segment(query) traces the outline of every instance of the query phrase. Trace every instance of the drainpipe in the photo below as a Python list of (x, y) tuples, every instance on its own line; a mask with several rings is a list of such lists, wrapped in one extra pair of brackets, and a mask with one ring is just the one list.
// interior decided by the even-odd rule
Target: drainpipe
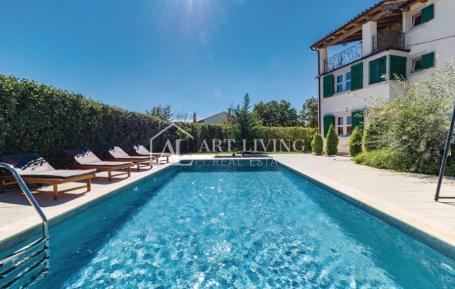
[(321, 127), (322, 120), (321, 117), (321, 94), (320, 77), (321, 73), (320, 64), (320, 51), (316, 49), (313, 48), (315, 47), (311, 47), (311, 51), (312, 50), (317, 52), (318, 61), (317, 64), (318, 70), (318, 74), (316, 78), (317, 79), (318, 93), (318, 128), (320, 133), (322, 134)]

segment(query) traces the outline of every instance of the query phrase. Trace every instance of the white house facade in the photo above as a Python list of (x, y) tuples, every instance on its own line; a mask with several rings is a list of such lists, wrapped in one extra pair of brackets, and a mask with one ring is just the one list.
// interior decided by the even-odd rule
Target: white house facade
[[(455, 0), (383, 0), (358, 15), (343, 26), (320, 39), (312, 45), (312, 49), (318, 52), (319, 126), (321, 133), (325, 135), (332, 124), (340, 138), (340, 151), (346, 151), (347, 140), (353, 129), (358, 126), (363, 126), (368, 119), (367, 110), (382, 100), (386, 100), (394, 96), (398, 91), (394, 78), (404, 78), (411, 82), (431, 79), (432, 68), (443, 68), (451, 58), (455, 58)], [(345, 44), (349, 47), (331, 56), (330, 51), (339, 47)]]

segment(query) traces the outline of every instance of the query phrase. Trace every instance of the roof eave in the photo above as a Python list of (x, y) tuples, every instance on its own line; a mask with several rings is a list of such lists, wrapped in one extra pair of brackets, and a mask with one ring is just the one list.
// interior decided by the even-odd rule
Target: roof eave
[(330, 41), (338, 37), (339, 37), (348, 32), (352, 32), (348, 36), (344, 35), (344, 39), (341, 39), (339, 44), (346, 42), (355, 41), (348, 37), (352, 36), (360, 30), (363, 24), (369, 21), (373, 18), (386, 11), (391, 11), (396, 10), (401, 8), (402, 2), (405, 2), (407, 0), (382, 0), (369, 8), (363, 11), (339, 28), (333, 31), (311, 45), (311, 49), (314, 50), (320, 49), (326, 46), (330, 46)]

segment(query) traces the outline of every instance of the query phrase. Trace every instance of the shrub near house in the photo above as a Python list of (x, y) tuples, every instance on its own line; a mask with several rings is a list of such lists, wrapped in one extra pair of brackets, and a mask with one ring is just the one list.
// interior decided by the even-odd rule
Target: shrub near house
[(356, 127), (353, 132), (349, 140), (349, 145), (348, 143), (349, 149), (349, 154), (354, 157), (362, 152), (362, 131), (358, 128), (360, 127)]
[(326, 154), (330, 156), (335, 155), (337, 154), (338, 150), (338, 145), (339, 141), (338, 137), (335, 132), (333, 125), (330, 125), (327, 135), (326, 140)]
[[(399, 83), (403, 92), (387, 102), (380, 105), (376, 108), (378, 115), (377, 119), (371, 121), (364, 133), (363, 142), (364, 152), (356, 157), (356, 162), (377, 167), (402, 171), (432, 174), (436, 174), (442, 157), (442, 153), (449, 124), (450, 114), (453, 104), (453, 97), (455, 93), (455, 66), (450, 62), (446, 69), (441, 71), (434, 71), (432, 81), (410, 84), (400, 81)], [(455, 175), (454, 159), (449, 159), (448, 174)]]
[(321, 134), (317, 133), (315, 134), (314, 135), (311, 144), (313, 154), (320, 155), (323, 153), (323, 139)]

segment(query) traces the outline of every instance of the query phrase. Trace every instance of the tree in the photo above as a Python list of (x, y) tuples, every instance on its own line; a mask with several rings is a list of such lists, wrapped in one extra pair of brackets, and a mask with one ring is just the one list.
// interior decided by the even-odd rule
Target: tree
[(338, 145), (339, 141), (338, 137), (335, 132), (335, 130), (332, 124), (331, 124), (328, 131), (326, 139), (326, 154), (330, 156), (335, 155), (337, 154), (338, 150)]
[(265, 103), (261, 101), (254, 106), (253, 113), (255, 117), (262, 125), (267, 126), (287, 126), (285, 127), (295, 126), (299, 125), (299, 117), (297, 111), (292, 107), (290, 103), (284, 100), (279, 101), (271, 101)]
[(356, 127), (353, 132), (349, 140), (348, 147), (349, 145), (349, 152), (352, 157), (354, 157), (361, 153), (362, 151), (362, 131), (357, 127)]
[(256, 123), (251, 112), (250, 111), (251, 107), (250, 102), (250, 98), (247, 93), (244, 97), (242, 105), (238, 105), (237, 107), (233, 109), (233, 121), (237, 131), (238, 136), (243, 139), (253, 139), (255, 135), (256, 127)]
[(387, 143), (384, 138), (384, 130), (386, 132), (385, 121), (380, 118), (376, 119), (369, 120), (368, 124), (365, 128), (363, 132), (362, 143), (362, 150), (365, 152), (376, 150), (380, 149), (387, 146)]
[(302, 110), (300, 114), (301, 121), (305, 127), (316, 128), (318, 127), (318, 102), (316, 98), (314, 97), (310, 97), (312, 98), (307, 99), (303, 105)]
[(183, 111), (182, 111), (174, 114), (174, 121), (177, 122), (188, 122), (188, 121), (192, 120), (191, 115), (190, 113)]
[(154, 116), (158, 118), (163, 121), (168, 122), (171, 120), (172, 116), (170, 104), (165, 106), (159, 105), (160, 106), (151, 107), (153, 108), (149, 111), (146, 111), (147, 114)]
[(317, 155), (321, 155), (323, 151), (323, 138), (321, 134), (317, 133), (315, 134), (314, 135), (311, 144), (312, 152)]

